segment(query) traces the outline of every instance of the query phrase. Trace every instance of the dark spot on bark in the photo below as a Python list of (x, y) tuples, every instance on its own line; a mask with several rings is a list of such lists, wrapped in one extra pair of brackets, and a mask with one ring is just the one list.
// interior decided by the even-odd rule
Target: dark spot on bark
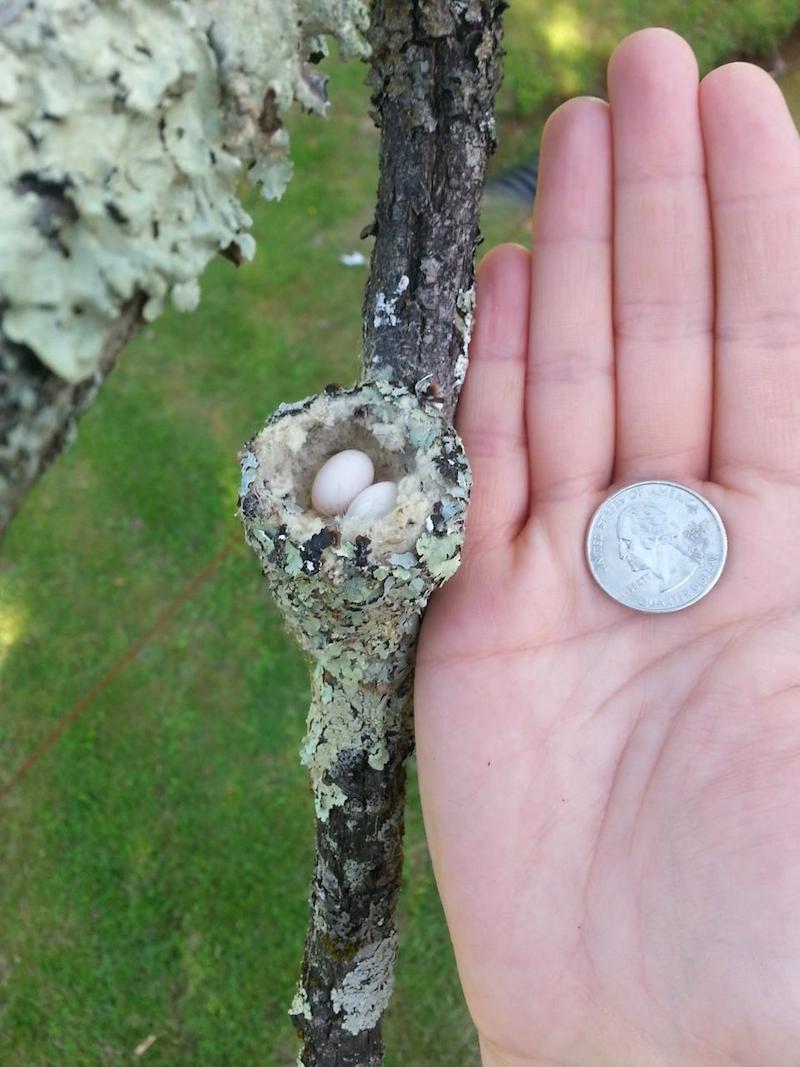
[[(302, 76), (308, 87), (314, 96), (322, 103), (326, 103), (328, 99), (327, 87), (328, 79), (327, 75), (322, 74), (313, 69), (309, 64), (303, 64), (302, 69)], [(307, 113), (311, 108), (303, 108)]]
[(325, 53), (321, 51), (315, 51), (309, 54), (309, 62), (315, 65), (322, 61), (325, 57)]
[(79, 304), (72, 305), (72, 311), (74, 315), (79, 316), (83, 315), (85, 313), (85, 309)]
[(35, 171), (26, 171), (21, 174), (17, 182), (16, 190), (20, 193), (33, 192), (41, 198), (64, 202), (65, 206), (72, 214), (73, 221), (77, 219), (78, 214), (74, 204), (70, 201), (65, 201), (65, 191), (73, 184), (70, 179), (54, 180), (44, 178)]
[(273, 540), (276, 563), (281, 567), (285, 564), (286, 558), (285, 546), (287, 538), (287, 526), (283, 523), (273, 536)]
[(158, 239), (160, 234), (160, 226), (158, 220), (153, 220), (151, 226), (152, 235), (154, 239)]
[(221, 249), (219, 254), (231, 262), (238, 268), (243, 261), (243, 256), (239, 245), (235, 241), (231, 241), (224, 249)]
[(352, 960), (358, 952), (359, 946), (344, 939), (335, 938), (326, 933), (320, 933), (320, 942), (324, 948), (329, 957), (339, 962), (348, 962)]
[(165, 138), (166, 122), (165, 118), (161, 116), (158, 123), (158, 127), (159, 137), (162, 144), (165, 148), (167, 147)]
[(210, 161), (212, 165), (216, 165), (217, 161), (217, 157), (215, 153), (212, 148), (209, 152)]
[(33, 171), (21, 173), (16, 185), (16, 191), (21, 194), (33, 193), (39, 198), (34, 217), (34, 224), (39, 232), (46, 238), (49, 244), (66, 258), (71, 258), (71, 251), (64, 242), (61, 233), (62, 226), (77, 221), (79, 214), (76, 206), (67, 195), (67, 191), (73, 184), (69, 179), (59, 180), (47, 179)]
[(437, 501), (434, 505), (430, 516), (430, 520), (432, 525), (432, 533), (438, 536), (443, 536), (446, 531), (446, 521), (443, 514), (443, 505), (441, 501)]
[(129, 223), (129, 218), (112, 202), (107, 202), (105, 206), (106, 212), (114, 222), (121, 225), (125, 225)]
[(458, 483), (460, 474), (466, 472), (467, 468), (466, 461), (457, 454), (446, 450), (446, 448), (435, 457), (434, 463), (442, 475), (453, 483)]
[(465, 38), (465, 44), (467, 52), (472, 54), (473, 57), (475, 57), (483, 42), (484, 38), (483, 31), (479, 29), (476, 30)]
[(121, 72), (115, 69), (109, 77), (110, 83), (115, 86), (116, 91), (112, 103), (112, 113), (116, 114), (123, 110), (129, 91), (121, 81)]
[(252, 519), (258, 511), (258, 499), (256, 493), (249, 491), (244, 497), (241, 502), (241, 510), (245, 518)]
[(324, 391), (327, 395), (331, 396), (335, 395), (340, 391), (340, 387), (335, 383), (329, 383), (324, 387)]
[(301, 557), (303, 561), (303, 570), (310, 574), (319, 572), (320, 560), (324, 549), (336, 543), (338, 539), (338, 532), (325, 527), (313, 535), (301, 546)]
[(136, 44), (134, 47), (135, 51), (148, 57), (148, 58), (152, 58), (152, 53), (150, 49), (146, 46), (142, 44)]
[(265, 93), (261, 112), (259, 116), (259, 126), (262, 131), (269, 136), (281, 128), (282, 124), (278, 112), (275, 89), (269, 88)]
[(401, 698), (408, 694), (410, 688), (408, 678), (399, 684), (397, 688), (397, 694), (399, 698)]
[(369, 555), (370, 539), (363, 535), (358, 535), (355, 540), (355, 547), (356, 551), (354, 559), (355, 565), (360, 568), (366, 568), (369, 563)]
[(185, 129), (182, 127), (178, 127), (176, 130), (176, 137), (182, 140), (185, 135)]

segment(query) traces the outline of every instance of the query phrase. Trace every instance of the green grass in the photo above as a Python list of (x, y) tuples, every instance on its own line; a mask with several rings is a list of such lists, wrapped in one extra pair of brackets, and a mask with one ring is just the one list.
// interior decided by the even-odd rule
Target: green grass
[[(255, 558), (241, 543), (234, 514), (238, 448), (280, 401), (356, 375), (364, 271), (340, 267), (338, 254), (359, 247), (358, 233), (372, 214), (377, 137), (367, 117), (362, 67), (332, 64), (334, 108), (329, 122), (294, 122), (296, 178), (280, 205), (249, 198), (260, 246), (255, 264), (238, 270), (220, 260), (204, 276), (202, 309), (190, 317), (169, 313), (132, 345), (81, 425), (78, 441), (41, 480), (9, 533), (0, 564), (0, 776), (1, 783), (230, 538), (232, 550), (0, 804), (0, 1063), (5, 1067), (89, 1067), (143, 1062), (151, 1067), (290, 1067), (295, 1045), (286, 1013), (301, 952), (312, 849), (312, 806), (296, 755), (306, 710), (306, 669), (263, 591)], [(412, 772), (400, 924), (402, 946), (396, 993), (386, 1023), (389, 1067), (476, 1067), (475, 1039), (461, 996), (428, 860)], [(518, 1), (509, 12), (509, 73), (501, 131), (510, 145), (523, 145), (521, 112), (532, 112), (524, 134), (525, 153), (536, 145), (544, 107), (559, 94), (595, 86), (605, 56), (590, 31), (590, 15), (606, 5), (582, 3), (577, 36), (564, 54), (553, 52), (552, 6)], [(784, 4), (731, 3), (720, 7), (728, 56), (770, 39)], [(519, 233), (520, 218), (494, 208), (486, 220), (489, 243)], [(617, 34), (656, 4), (618, 7)], [(533, 48), (551, 55), (549, 65), (526, 67)], [(150, 1033), (157, 1039), (140, 1059), (132, 1052)], [(676, 12), (709, 6), (659, 4)]]
[(498, 106), (505, 135), (495, 166), (501, 166), (529, 150), (529, 124), (540, 127), (551, 109), (567, 97), (580, 93), (605, 95), (605, 65), (615, 43), (628, 33), (647, 26), (667, 26), (684, 35), (694, 47), (702, 73), (725, 61), (743, 58), (769, 62), (778, 45), (800, 17), (797, 0), (566, 0), (512, 0), (506, 16), (508, 51), (505, 75)]

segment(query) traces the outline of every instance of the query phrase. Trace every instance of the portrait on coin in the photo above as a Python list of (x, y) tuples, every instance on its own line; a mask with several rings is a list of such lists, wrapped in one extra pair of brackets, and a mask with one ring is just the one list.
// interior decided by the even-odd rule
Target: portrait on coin
[(648, 573), (659, 594), (668, 592), (680, 586), (694, 574), (700, 563), (681, 546), (681, 531), (679, 523), (656, 504), (636, 502), (628, 506), (621, 511), (617, 521), (617, 532), (620, 559), (636, 574)]

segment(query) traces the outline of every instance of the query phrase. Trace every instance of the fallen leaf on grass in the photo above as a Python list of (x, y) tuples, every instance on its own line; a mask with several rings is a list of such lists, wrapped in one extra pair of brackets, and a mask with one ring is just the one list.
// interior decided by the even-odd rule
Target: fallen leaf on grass
[(138, 1044), (134, 1050), (134, 1055), (137, 1057), (141, 1057), (147, 1052), (157, 1039), (156, 1035), (150, 1033), (145, 1039)]

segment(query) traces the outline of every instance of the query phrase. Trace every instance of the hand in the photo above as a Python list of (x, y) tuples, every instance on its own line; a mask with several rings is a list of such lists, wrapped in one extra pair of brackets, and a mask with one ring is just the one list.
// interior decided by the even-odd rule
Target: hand
[[(608, 67), (610, 106), (594, 97), (571, 100), (552, 114), (543, 134), (532, 251), (501, 245), (481, 264), (473, 355), (456, 420), (476, 476), (462, 569), (429, 605), (419, 648), (415, 705), (419, 774), (427, 837), (465, 992), (487, 1067), (694, 1067), (700, 1065), (796, 1066), (800, 1050), (800, 139), (778, 89), (767, 73), (743, 62), (724, 66), (698, 83), (695, 58), (685, 40), (653, 28), (630, 36), (615, 50)], [(591, 513), (614, 487), (660, 477), (699, 489), (720, 511), (729, 533), (728, 563), (718, 585), (698, 604), (673, 614), (643, 614), (618, 605), (595, 586), (584, 561), (584, 535)]]

